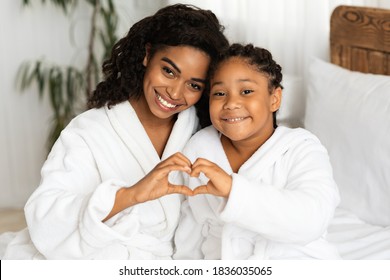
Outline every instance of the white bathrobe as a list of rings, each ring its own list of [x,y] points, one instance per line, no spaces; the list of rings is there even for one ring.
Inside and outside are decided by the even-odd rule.
[[[92,109],[76,117],[61,134],[43,167],[41,184],[29,199],[25,207],[25,212],[28,228],[18,233],[12,239],[9,233],[2,235],[8,245],[0,255],[4,259],[127,259],[170,259],[173,252],[173,235],[179,219],[180,207],[183,196],[174,194],[128,208],[105,222],[100,222],[111,212],[117,190],[125,186],[131,186],[139,181],[161,161],[130,103],[126,101],[111,108]],[[198,121],[194,107],[179,114],[163,154],[162,160],[181,150],[198,127]]]
[[[183,153],[192,161],[200,157],[215,162],[229,174],[232,174],[232,188],[228,199],[210,195],[200,195],[188,198],[182,205],[182,216],[175,236],[176,250],[174,259],[338,259],[339,255],[335,248],[324,239],[327,227],[339,202],[339,194],[333,176],[327,152],[316,137],[304,129],[277,128],[272,136],[242,165],[237,173],[233,173],[220,141],[220,134],[212,127],[208,127],[195,134],[185,148]],[[208,179],[201,173],[200,178],[190,178],[184,174],[184,180],[192,189],[207,183]]]

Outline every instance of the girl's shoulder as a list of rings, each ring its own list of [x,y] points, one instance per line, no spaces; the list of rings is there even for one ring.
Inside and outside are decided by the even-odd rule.
[[[318,137],[315,135],[310,131],[302,127],[292,128],[284,126],[278,126],[275,131],[274,136],[279,137],[292,137],[304,140],[311,139],[314,141],[319,141]]]
[[[195,143],[207,141],[211,141],[209,140],[215,141],[215,139],[219,139],[219,132],[211,125],[209,126],[204,128],[198,131],[193,135],[189,141],[189,143]]]

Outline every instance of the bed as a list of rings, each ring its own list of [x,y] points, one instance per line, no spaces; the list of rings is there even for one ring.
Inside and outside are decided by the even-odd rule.
[[[348,6],[339,6],[332,13],[330,25],[330,63],[313,57],[309,63],[306,90],[306,104],[303,124],[305,128],[316,134],[328,150],[336,181],[340,190],[341,202],[328,229],[328,240],[337,246],[343,259],[390,259],[390,57],[390,10]]]

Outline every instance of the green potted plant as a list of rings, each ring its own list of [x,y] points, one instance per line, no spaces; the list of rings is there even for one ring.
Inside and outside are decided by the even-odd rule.
[[[85,2],[91,6],[92,10],[90,21],[90,30],[88,36],[87,60],[86,65],[60,65],[54,62],[49,62],[44,59],[40,59],[35,61],[26,61],[20,67],[17,79],[17,83],[22,91],[31,86],[37,86],[40,97],[47,95],[53,112],[51,128],[47,143],[49,151],[63,129],[76,114],[76,107],[81,101],[84,111],[86,108],[86,100],[91,93],[101,78],[100,72],[100,66],[104,59],[108,58],[112,47],[117,40],[116,33],[118,22],[118,17],[113,0],[85,0]],[[79,7],[76,0],[40,0],[44,4],[50,2],[61,9],[67,15]],[[32,0],[23,0],[23,5],[27,6],[31,5]]]

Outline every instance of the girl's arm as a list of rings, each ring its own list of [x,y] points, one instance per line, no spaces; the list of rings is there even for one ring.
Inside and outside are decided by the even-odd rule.
[[[220,214],[221,219],[228,222],[258,233],[271,240],[294,243],[307,243],[320,237],[325,231],[339,202],[339,194],[333,176],[327,152],[318,142],[306,141],[304,145],[286,154],[268,170],[258,170],[263,174],[268,173],[268,180],[248,180],[244,174],[232,174],[230,183],[226,181],[229,175],[225,173],[215,164],[201,160],[202,164],[193,172],[195,177],[202,171],[210,180],[208,184],[195,189],[194,193],[207,193],[227,197],[227,204]],[[285,178],[284,184],[274,184],[280,182]]]
[[[240,174],[233,174],[232,189],[226,206],[220,214],[222,219],[227,222],[233,223],[258,233],[271,240],[293,243],[307,243],[317,239],[324,234],[339,202],[339,193],[333,178],[332,170],[327,152],[318,142],[306,141],[304,145],[284,155],[269,171],[268,175],[273,179],[269,182],[282,182],[281,178],[285,178],[283,185],[279,185],[249,180]]]

